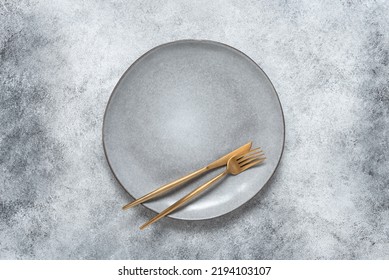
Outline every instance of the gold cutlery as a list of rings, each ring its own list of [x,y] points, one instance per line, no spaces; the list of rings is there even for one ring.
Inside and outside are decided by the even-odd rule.
[[[243,154],[250,151],[252,144],[251,140],[250,142],[233,151],[213,162],[207,166],[200,169],[177,180],[167,184],[147,194],[140,198],[133,201],[122,207],[123,210],[130,208],[139,204],[147,201],[162,194],[200,175],[206,172],[219,167],[226,165],[229,159],[232,157]]]
[[[140,227],[142,230],[146,227],[162,218],[183,205],[193,198],[201,193],[207,189],[213,184],[228,174],[237,175],[246,170],[262,162],[266,159],[263,152],[260,148],[257,148],[243,154],[233,156],[227,161],[227,165],[226,170],[217,176],[188,194],[173,204]]]

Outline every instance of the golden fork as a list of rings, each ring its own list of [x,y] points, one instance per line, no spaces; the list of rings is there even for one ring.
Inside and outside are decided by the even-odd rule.
[[[124,210],[130,208],[139,204],[145,202],[166,192],[204,173],[213,169],[226,165],[228,161],[231,157],[243,154],[250,151],[252,144],[251,140],[250,142],[222,157],[203,168],[200,169],[177,180],[167,184],[161,187],[126,205],[121,208]]]
[[[139,228],[143,230],[146,227],[162,218],[183,205],[196,196],[203,192],[213,184],[228,174],[237,175],[246,170],[262,162],[266,159],[263,152],[260,148],[256,148],[242,155],[239,155],[232,157],[228,160],[226,170],[217,176],[188,194],[173,204],[153,218],[144,224]]]

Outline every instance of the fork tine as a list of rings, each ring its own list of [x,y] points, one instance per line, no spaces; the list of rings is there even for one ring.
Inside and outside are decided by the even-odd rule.
[[[266,158],[265,158],[252,162],[251,163],[246,165],[242,167],[242,172],[252,167],[253,166],[263,162]]]
[[[248,152],[247,153],[240,156],[236,158],[238,160],[243,159],[241,158],[251,155],[249,154],[254,154],[252,153],[259,151],[257,150],[261,150],[261,148],[259,147],[254,149],[253,149]]]
[[[236,159],[239,161],[244,160],[244,159],[255,155],[264,153],[263,150],[262,150],[259,148],[252,150],[238,158]]]
[[[238,163],[241,168],[245,166],[246,165],[250,164],[250,163],[258,160],[262,160],[261,159],[260,157],[255,157],[251,158],[246,161],[239,163]]]
[[[240,158],[240,159],[257,153],[261,153],[264,152],[260,149],[254,149],[256,150],[249,151],[249,152],[245,154],[238,158]]]
[[[259,160],[263,160],[266,158],[264,157],[254,157],[256,158],[252,158],[242,163],[239,163],[240,167],[243,167],[255,161]]]
[[[263,153],[262,155],[258,155],[247,158],[239,162],[236,162],[241,166],[242,166],[253,160],[262,158],[263,157],[264,157]]]
[[[241,163],[251,158],[255,157],[259,157],[264,155],[263,151],[259,151],[259,152],[254,153],[247,156],[245,156],[242,158],[236,161],[239,163]]]

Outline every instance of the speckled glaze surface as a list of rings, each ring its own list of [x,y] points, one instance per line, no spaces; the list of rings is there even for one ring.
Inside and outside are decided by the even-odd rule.
[[[263,71],[249,58],[241,52],[229,46],[216,42],[200,40],[183,40],[161,45],[151,50],[138,59],[124,74],[113,91],[106,110],[103,129],[103,140],[108,161],[117,179],[134,198],[138,198],[160,186],[174,180],[202,167],[249,141],[253,141],[254,146],[261,146],[267,157],[265,163],[236,176],[229,176],[192,202],[171,214],[175,218],[193,220],[213,218],[232,211],[254,196],[264,186],[276,169],[282,153],[284,142],[284,121],[281,107],[276,91]],[[201,183],[224,170],[220,169],[191,182],[164,196],[144,204],[149,208],[159,213]]]

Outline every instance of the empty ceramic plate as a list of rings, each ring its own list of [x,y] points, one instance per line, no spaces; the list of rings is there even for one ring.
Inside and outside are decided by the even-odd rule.
[[[251,59],[241,52],[224,44],[210,41],[184,40],[161,45],[151,50],[135,61],[120,79],[113,92],[106,108],[103,129],[103,140],[106,156],[110,166],[117,179],[133,198],[138,198],[161,186],[200,168],[244,144],[253,140],[253,147],[260,147],[264,150],[267,160],[262,164],[248,170],[237,176],[228,176],[198,198],[169,216],[180,219],[196,220],[216,217],[232,211],[252,198],[263,187],[273,174],[281,158],[284,142],[284,122],[282,110],[277,94],[268,77]],[[143,205],[155,211],[160,212],[188,193],[224,170],[220,168]]]

